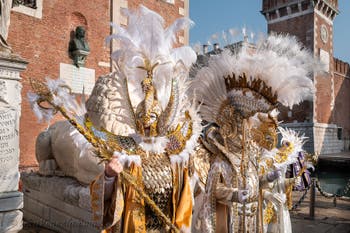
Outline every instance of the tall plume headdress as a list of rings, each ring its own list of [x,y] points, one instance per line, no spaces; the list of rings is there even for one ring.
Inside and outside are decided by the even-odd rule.
[[[203,104],[201,105],[200,112],[203,119],[209,122],[215,122],[220,115],[220,111],[225,100],[228,100],[233,107],[241,112],[243,116],[248,118],[258,112],[263,112],[267,113],[276,107],[278,102],[290,108],[294,105],[306,100],[312,99],[314,91],[314,85],[311,77],[314,72],[322,71],[322,66],[312,57],[311,53],[302,47],[295,37],[273,34],[258,43],[255,50],[247,49],[244,45],[240,51],[234,53],[230,50],[226,49],[221,53],[210,57],[208,66],[201,69],[196,73],[194,87]]]
[[[196,54],[190,47],[184,46],[177,48],[173,48],[173,45],[176,40],[176,32],[191,25],[193,22],[186,18],[177,19],[172,25],[164,30],[164,21],[161,16],[145,7],[140,6],[137,12],[129,11],[124,12],[128,17],[128,27],[124,28],[114,25],[115,28],[118,33],[110,36],[107,41],[114,39],[120,41],[120,48],[112,54],[112,58],[115,63],[116,72],[119,89],[123,98],[120,102],[122,104],[124,117],[129,120],[129,126],[134,129],[140,134],[150,136],[164,136],[179,115],[181,110],[179,97],[185,95],[188,84],[186,80],[188,71],[190,67],[196,60]],[[149,134],[146,130],[150,130]]]

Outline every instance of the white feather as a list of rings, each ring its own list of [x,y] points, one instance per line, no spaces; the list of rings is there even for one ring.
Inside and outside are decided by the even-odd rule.
[[[39,98],[40,97],[36,94],[31,92],[28,92],[27,95],[28,100],[33,111],[39,122],[40,122],[43,120],[49,123],[50,121],[53,117],[53,110],[51,109],[44,109],[39,106],[37,102],[37,101]]]
[[[291,129],[285,129],[281,127],[277,127],[282,136],[281,141],[282,144],[287,142],[291,144],[293,146],[293,150],[288,155],[287,160],[280,164],[276,163],[274,165],[279,168],[285,168],[286,166],[291,164],[297,162],[299,152],[304,152],[303,148],[302,148],[306,140],[306,136],[305,138],[304,135],[300,135],[295,131]]]

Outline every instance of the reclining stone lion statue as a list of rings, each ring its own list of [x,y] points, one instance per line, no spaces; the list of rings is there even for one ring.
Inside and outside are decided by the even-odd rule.
[[[94,154],[92,145],[87,149],[83,150],[74,142],[77,140],[85,140],[73,126],[67,121],[59,121],[50,126],[46,131],[40,133],[36,141],[36,157],[39,164],[39,173],[43,175],[47,175],[70,176],[75,178],[80,182],[84,184],[88,184],[100,173],[104,170],[104,164],[99,164],[99,160]],[[101,76],[96,83],[94,88],[89,98],[86,103],[87,112],[91,120],[96,127],[101,127],[115,134],[125,134],[128,130],[127,126],[120,125],[117,120],[119,110],[118,105],[115,99],[118,98],[118,94],[114,74],[110,74],[105,76]]]

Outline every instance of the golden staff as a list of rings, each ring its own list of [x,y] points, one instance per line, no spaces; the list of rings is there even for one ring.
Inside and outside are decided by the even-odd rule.
[[[245,129],[246,123],[246,119],[243,119],[242,126],[242,157],[240,167],[240,171],[242,179],[243,187],[245,190],[247,185],[246,182],[246,174],[245,149],[246,137],[245,133],[246,127]],[[246,225],[245,221],[246,215],[246,205],[244,200],[243,205],[243,216],[242,223],[243,231],[241,232],[245,233],[246,231]]]
[[[119,148],[110,148],[105,141],[98,138],[89,130],[87,130],[78,123],[75,119],[71,118],[65,108],[61,106],[56,105],[53,101],[53,95],[47,86],[42,82],[38,80],[30,79],[31,86],[35,93],[39,95],[37,102],[40,107],[44,109],[49,109],[49,108],[42,106],[41,103],[46,102],[53,107],[53,109],[60,112],[93,146],[96,150],[96,154],[101,160],[101,162],[105,161],[109,161],[112,157],[115,150],[113,149],[121,149]],[[124,180],[136,190],[138,194],[142,197],[155,213],[176,233],[180,233],[180,231],[162,211],[156,204],[142,189],[136,182],[134,177],[130,174],[123,170],[120,174],[123,180]],[[66,88],[69,90],[71,89],[65,85],[60,85],[61,88]]]

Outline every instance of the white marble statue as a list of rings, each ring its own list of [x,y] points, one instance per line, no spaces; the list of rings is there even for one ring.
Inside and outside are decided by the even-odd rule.
[[[6,42],[8,34],[8,30],[10,23],[10,16],[12,5],[12,0],[0,0],[0,6],[1,4],[0,10],[1,8],[0,23],[0,34]]]
[[[43,175],[58,175],[75,177],[80,183],[89,184],[96,176],[102,172],[104,168],[102,164],[98,165],[99,159],[93,153],[92,149],[83,151],[76,145],[75,140],[85,140],[73,126],[67,121],[60,121],[50,126],[48,130],[43,132],[38,136],[36,144],[36,155],[39,165],[39,173]],[[104,128],[113,133],[120,134],[124,134],[128,131],[125,125],[116,124],[119,110],[116,99],[118,96],[116,89],[115,77],[111,74],[99,78],[90,97],[86,103],[87,111],[91,119],[95,126]]]
[[[10,17],[12,5],[13,0],[0,0],[0,11],[1,9],[0,16],[0,52],[6,54],[8,54],[12,52],[11,48],[10,47],[6,41],[8,36],[8,30],[10,23]]]

